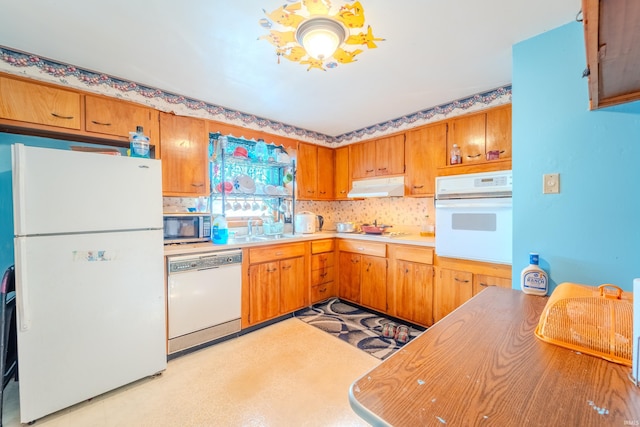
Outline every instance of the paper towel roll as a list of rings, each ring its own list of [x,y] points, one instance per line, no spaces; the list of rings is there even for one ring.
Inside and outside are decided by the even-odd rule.
[[[640,326],[640,277],[633,280],[633,291],[634,295],[633,302],[633,342],[632,365],[632,374],[634,382],[637,386],[640,379],[640,356],[639,352]]]

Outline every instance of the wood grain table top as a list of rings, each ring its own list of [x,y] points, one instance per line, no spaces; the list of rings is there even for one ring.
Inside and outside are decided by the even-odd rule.
[[[519,425],[542,426],[613,426],[640,425],[640,390],[629,378],[631,368],[544,342],[535,337],[534,332],[547,298],[528,295],[516,290],[493,287],[483,291],[351,385],[348,398],[355,412],[372,425],[412,426],[496,426]]]

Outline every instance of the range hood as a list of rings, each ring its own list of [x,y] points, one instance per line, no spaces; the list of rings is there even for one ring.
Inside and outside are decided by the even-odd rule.
[[[353,181],[351,191],[346,195],[350,198],[362,198],[385,197],[400,197],[404,196],[404,176],[397,176],[399,177],[385,178],[377,178]]]

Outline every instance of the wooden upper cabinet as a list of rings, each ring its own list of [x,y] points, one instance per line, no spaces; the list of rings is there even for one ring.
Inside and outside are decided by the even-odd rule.
[[[317,189],[318,193],[317,198],[321,200],[332,200],[334,197],[334,185],[335,173],[334,169],[335,155],[333,149],[319,146],[317,149]]]
[[[435,191],[435,178],[437,175],[437,168],[446,165],[446,157],[445,150],[447,138],[447,123],[440,123],[425,127],[418,130],[408,132],[405,144],[406,155],[405,160],[406,165],[405,184],[405,195],[416,196],[420,196],[433,195]]]
[[[486,116],[486,137],[485,152],[498,151],[500,159],[512,157],[512,112],[511,105],[497,108],[487,111]]]
[[[511,145],[512,141],[511,130],[511,104],[453,119],[449,123],[449,131],[447,143],[447,165],[450,165],[450,153],[455,143],[461,149],[462,165],[455,165],[456,167],[480,163],[485,163],[497,160],[511,159]],[[489,152],[496,152],[497,158],[490,158]]]
[[[582,6],[587,64],[589,71],[589,85],[590,107],[594,109],[640,100],[640,79],[637,74],[640,67],[640,28],[638,24],[640,20],[640,3],[636,0],[620,0],[614,1],[592,0],[582,0]]]
[[[209,142],[204,120],[164,113],[160,115],[160,130],[163,185],[163,194],[167,196],[190,197],[204,196],[209,194],[208,175],[208,146]]]
[[[401,134],[390,137],[380,139],[375,141],[376,163],[376,176],[405,174],[405,134]]]
[[[142,126],[145,134],[150,138],[150,144],[155,145],[159,144],[159,112],[153,109],[114,99],[87,95],[85,97],[85,127],[86,131],[128,138],[130,132],[134,132],[137,126]]]
[[[376,140],[351,145],[349,154],[351,166],[351,173],[352,179],[358,179],[390,175],[402,175],[405,171],[404,145],[405,135],[401,134],[390,137],[383,138]]]
[[[296,176],[297,178],[297,194],[299,199],[308,200],[332,200],[334,192],[334,151],[330,148],[300,142],[298,146],[298,159]]]
[[[450,153],[455,143],[460,148],[463,164],[485,160],[486,113],[480,113],[461,117],[451,120],[449,138],[447,146],[447,153]],[[446,163],[450,165],[450,157]]]
[[[371,177],[375,177],[376,171],[376,167],[375,163],[376,159],[376,150],[375,141],[369,141],[369,142],[353,144],[349,146],[350,149],[349,156],[351,164],[352,179],[358,179]]]
[[[32,83],[10,78],[0,77],[0,118],[77,130],[81,130],[81,97],[79,93],[56,88],[37,83]]]
[[[344,200],[348,199],[347,196],[350,189],[349,157],[349,147],[346,146],[335,149],[334,156],[335,154],[334,170],[335,186],[334,199],[339,200]]]
[[[298,146],[297,155],[297,169],[296,173],[297,197],[304,200],[314,199],[317,198],[317,181],[318,177],[317,168],[317,146],[300,142]]]

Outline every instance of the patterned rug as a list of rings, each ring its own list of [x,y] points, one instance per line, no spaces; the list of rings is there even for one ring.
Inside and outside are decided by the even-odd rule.
[[[393,337],[383,337],[382,332],[383,326],[393,320],[369,312],[336,299],[332,299],[295,312],[295,317],[305,322],[337,337],[381,360],[385,359],[407,343],[397,343]],[[397,326],[404,325],[409,326],[409,342],[424,331],[410,324],[393,321]]]

